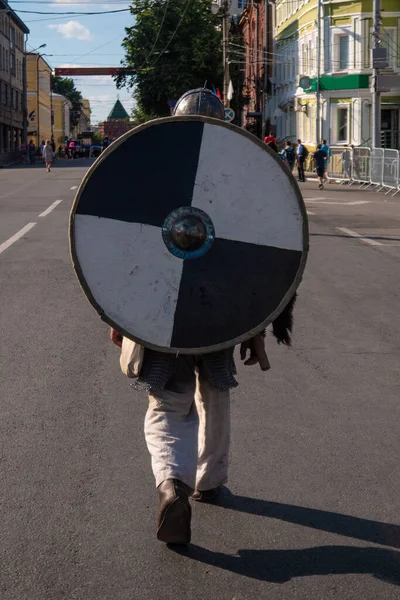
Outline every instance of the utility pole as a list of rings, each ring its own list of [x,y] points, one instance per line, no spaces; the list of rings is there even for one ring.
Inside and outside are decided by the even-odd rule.
[[[223,0],[222,8],[223,12],[223,22],[222,26],[223,30],[223,61],[224,69],[223,92],[223,99],[225,108],[229,108],[230,102],[228,99],[228,92],[230,80],[229,55],[229,31],[230,15],[229,11],[230,5],[230,0]]]
[[[22,64],[23,86],[23,143],[25,147],[26,156],[26,160],[28,160],[28,114],[27,91],[27,61],[26,40],[24,35],[24,51]]]
[[[268,27],[269,25],[268,20],[269,0],[264,0],[264,41],[263,39],[264,47],[264,58],[263,62],[264,70],[263,76],[262,113],[262,139],[267,135],[266,126],[266,112],[267,96],[268,74],[268,40],[269,42]]]
[[[6,13],[8,16],[8,27],[9,47],[8,52],[9,52],[7,69],[9,70],[9,99],[8,97],[9,105],[9,123],[8,150],[11,152],[13,149],[13,100],[14,98],[12,84],[12,70],[13,72],[11,57],[13,49],[15,55],[15,48],[12,48],[11,29],[11,10]]]
[[[38,54],[36,60],[37,92],[36,105],[37,103],[37,120],[36,118],[37,126],[37,147],[39,148],[41,144],[40,139],[40,84],[39,65],[39,61],[42,55]]]
[[[373,148],[381,148],[381,95],[377,83],[380,70],[378,67],[379,63],[377,50],[381,48],[380,26],[381,24],[381,0],[373,0],[373,82],[372,105],[372,144]]]
[[[318,0],[317,21],[317,67],[316,90],[316,142],[317,144],[321,142],[321,97],[320,90],[321,62],[321,32],[322,10],[322,0]]]

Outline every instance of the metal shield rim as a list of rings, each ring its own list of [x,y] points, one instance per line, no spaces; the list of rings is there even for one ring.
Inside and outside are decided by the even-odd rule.
[[[307,210],[299,187],[293,174],[286,168],[278,154],[271,149],[258,138],[247,131],[231,123],[210,117],[200,115],[171,116],[152,120],[140,125],[124,134],[109,146],[98,158],[89,169],[83,178],[79,187],[72,205],[69,220],[69,241],[71,261],[81,287],[87,299],[105,323],[117,330],[125,337],[140,344],[149,349],[169,354],[185,354],[189,355],[206,354],[230,348],[250,339],[270,325],[279,315],[291,300],[302,280],[309,252],[309,234]],[[303,221],[302,227],[303,241],[303,246],[300,264],[293,282],[275,311],[268,316],[264,321],[247,333],[228,341],[206,347],[190,348],[183,349],[171,347],[167,348],[150,343],[136,336],[125,330],[105,313],[103,309],[94,297],[87,283],[80,266],[76,251],[74,223],[76,210],[81,196],[86,187],[91,175],[111,153],[121,145],[130,137],[150,127],[160,124],[179,121],[198,121],[227,128],[232,130],[255,143],[272,157],[286,172],[297,198]]]

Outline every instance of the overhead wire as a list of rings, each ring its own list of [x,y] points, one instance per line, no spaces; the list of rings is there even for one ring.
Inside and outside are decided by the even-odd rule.
[[[157,33],[156,38],[151,49],[146,57],[142,63],[138,68],[138,71],[142,69],[143,65],[145,65],[152,54],[156,46],[158,41],[164,24],[168,9],[169,4],[169,0],[166,0],[165,8],[163,14],[161,22]]]
[[[167,44],[160,54],[157,57],[153,64],[152,62],[151,68],[153,68],[158,61],[161,57],[168,49],[170,45],[175,37],[182,23],[188,9],[191,2],[191,0],[187,0],[186,4],[184,8],[180,19],[174,31]]]
[[[116,14],[114,13],[130,12],[130,8],[126,8],[122,9],[116,9],[109,11],[86,11],[84,12],[68,11],[60,13],[60,12],[37,11],[14,9],[14,12],[24,14],[50,15],[67,16],[76,16],[93,15]]]
[[[37,5],[41,4],[48,5],[81,5],[86,6],[91,4],[94,5],[98,4],[98,2],[92,2],[89,0],[84,1],[76,0],[67,1],[67,0],[31,0],[12,0],[12,4],[32,4]],[[107,0],[106,5],[130,5],[130,1],[114,0]]]

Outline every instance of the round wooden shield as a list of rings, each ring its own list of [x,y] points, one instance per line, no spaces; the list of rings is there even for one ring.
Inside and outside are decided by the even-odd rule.
[[[130,338],[152,349],[188,354],[205,353],[230,347],[253,336],[276,318],[293,296],[301,280],[308,252],[308,228],[306,212],[298,186],[278,155],[249,133],[233,125],[209,118],[184,116],[161,119],[147,123],[123,135],[105,151],[88,172],[77,193],[70,219],[70,236],[73,264],[85,294],[103,320]]]

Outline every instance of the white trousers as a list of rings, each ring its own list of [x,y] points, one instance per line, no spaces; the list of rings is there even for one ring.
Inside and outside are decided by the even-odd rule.
[[[146,441],[152,460],[152,467],[157,487],[166,479],[179,479],[192,488],[203,491],[215,488],[227,482],[230,439],[230,391],[220,391],[213,387],[207,379],[201,365],[201,360],[193,356],[183,356],[178,358],[179,364],[178,369],[163,391],[149,394],[149,406],[145,421],[145,433]]]

